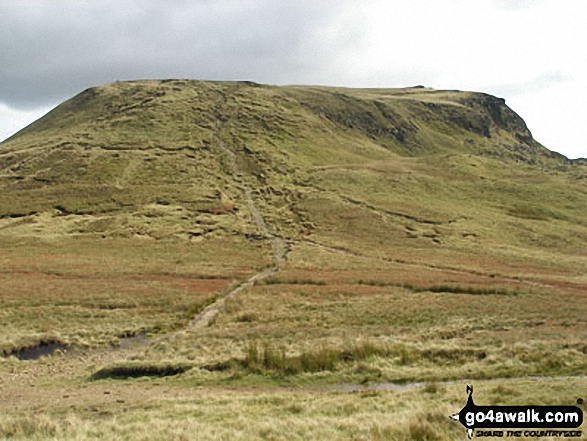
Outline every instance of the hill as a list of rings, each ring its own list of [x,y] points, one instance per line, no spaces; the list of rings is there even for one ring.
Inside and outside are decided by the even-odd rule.
[[[370,433],[373,439],[452,439],[463,434],[448,421],[458,390],[446,380],[511,378],[521,395],[501,383],[482,383],[482,388],[502,400],[511,395],[525,404],[545,399],[534,382],[551,380],[561,395],[585,386],[586,361],[587,165],[551,152],[534,140],[524,121],[499,98],[480,93],[426,89],[352,89],[303,86],[276,87],[252,83],[172,80],[123,82],[87,89],[0,145],[0,330],[0,382],[5,388],[0,434],[45,437],[137,437],[136,421],[152,420],[143,436],[176,437],[193,432],[192,415],[178,423],[177,414],[198,412],[201,438],[270,439],[283,432],[300,439],[356,438],[356,433]],[[104,424],[88,423],[88,407],[116,418]],[[27,363],[16,359],[43,348],[53,356]],[[390,425],[383,408],[391,400],[401,425]],[[360,402],[345,396],[344,410],[338,404],[340,392],[365,391]],[[193,402],[194,386],[208,398],[211,410]],[[283,407],[291,399],[281,386],[293,387],[300,406]],[[420,411],[412,403],[431,398],[436,410]],[[74,404],[53,402],[54,395],[69,395],[75,390]],[[171,386],[181,398],[181,405],[162,397]],[[398,382],[410,383],[404,395],[394,395]],[[38,420],[38,408],[45,406],[48,420]],[[357,384],[375,382],[374,390],[362,390]],[[247,414],[247,428],[232,416]],[[21,426],[23,408],[33,415]],[[434,382],[421,398],[422,382]],[[214,412],[230,412],[222,420]]]
[[[246,218],[246,207],[242,203],[242,183],[234,181],[222,143],[232,150],[246,181],[267,209],[277,233],[292,238],[300,238],[313,226],[301,220],[311,199],[331,193],[370,204],[413,217],[459,218],[460,213],[454,203],[465,200],[466,205],[485,203],[502,211],[529,216],[563,217],[540,190],[536,200],[510,189],[505,200],[492,181],[506,182],[496,169],[513,169],[512,185],[524,184],[516,175],[535,172],[539,177],[563,169],[583,169],[535,142],[522,119],[497,98],[483,94],[438,91],[422,88],[381,90],[362,90],[309,87],[272,87],[246,83],[215,83],[188,81],[143,81],[113,84],[90,89],[69,100],[1,145],[0,165],[1,183],[0,215],[6,219],[51,212],[51,220],[36,222],[68,232],[67,220],[80,215],[75,227],[77,233],[197,237],[221,231],[249,235],[258,233]],[[400,193],[393,188],[408,178],[417,180]],[[439,180],[435,189],[426,187],[425,179]],[[319,189],[321,180],[327,180],[329,188]],[[367,187],[376,188],[382,202]],[[541,213],[547,205],[554,213]],[[328,204],[350,203],[333,200]]]

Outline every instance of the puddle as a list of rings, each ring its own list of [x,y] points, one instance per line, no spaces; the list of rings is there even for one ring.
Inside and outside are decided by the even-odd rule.
[[[130,363],[125,365],[116,365],[103,368],[90,377],[91,380],[110,379],[123,379],[145,377],[165,377],[179,375],[193,368],[193,365],[179,364],[160,364],[138,363]]]
[[[8,354],[4,354],[4,358],[5,357],[15,356],[19,360],[23,361],[30,360],[36,360],[42,357],[52,355],[55,351],[59,350],[65,352],[70,348],[60,342],[48,341],[46,342],[41,342],[37,345],[32,347],[22,348],[18,350],[14,350]]]

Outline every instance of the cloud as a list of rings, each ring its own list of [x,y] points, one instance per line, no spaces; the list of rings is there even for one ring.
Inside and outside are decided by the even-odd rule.
[[[0,141],[6,139],[42,116],[52,109],[49,106],[27,111],[21,111],[12,109],[0,103]]]
[[[543,91],[555,85],[566,83],[574,81],[573,78],[556,71],[552,72],[545,72],[533,78],[521,82],[515,83],[487,86],[491,90],[496,94],[502,96],[515,97],[513,96],[532,94]]]
[[[25,109],[57,102],[88,86],[124,79],[180,77],[214,79],[253,79],[264,82],[277,83],[307,79],[319,72],[332,56],[336,56],[341,46],[354,39],[345,26],[345,2],[323,1],[274,2],[267,0],[244,2],[235,0],[166,2],[129,0],[122,2],[107,0],[96,2],[65,0],[46,2],[42,0],[4,0],[0,5],[0,85],[0,100],[11,107]]]

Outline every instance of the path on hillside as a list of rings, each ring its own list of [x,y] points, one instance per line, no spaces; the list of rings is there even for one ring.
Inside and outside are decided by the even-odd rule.
[[[265,221],[257,207],[252,196],[252,191],[246,182],[242,177],[242,173],[238,164],[237,158],[234,152],[228,148],[222,140],[217,138],[218,145],[228,158],[228,162],[232,171],[233,178],[241,185],[245,199],[254,220],[262,234],[271,242],[275,261],[278,267],[283,266],[286,261],[285,257],[287,248],[283,239],[270,233]]]
[[[228,290],[213,303],[207,307],[192,320],[187,327],[188,330],[201,329],[210,325],[218,314],[224,309],[227,300],[232,298],[247,288],[251,287],[258,281],[263,280],[279,270],[286,262],[287,246],[282,238],[274,235],[270,231],[253,198],[251,189],[242,177],[242,173],[238,163],[236,154],[226,146],[223,140],[218,137],[214,138],[215,143],[226,156],[233,178],[243,188],[243,195],[252,217],[255,223],[262,234],[271,243],[274,261],[274,265],[255,274],[240,284]]]
[[[140,165],[140,159],[136,157],[131,157],[129,160],[122,173],[115,183],[115,187],[119,188],[123,188],[129,184],[129,182]]]

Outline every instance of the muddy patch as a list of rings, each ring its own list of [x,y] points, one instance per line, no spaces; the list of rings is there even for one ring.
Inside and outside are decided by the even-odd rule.
[[[25,347],[19,349],[15,349],[2,355],[6,358],[7,357],[13,356],[22,361],[36,360],[42,357],[49,356],[57,351],[66,352],[71,349],[68,346],[58,341],[42,341],[36,345]]]
[[[95,373],[90,378],[91,380],[110,379],[123,379],[145,377],[165,377],[179,375],[193,368],[193,365],[181,364],[159,364],[137,363],[126,363],[118,365],[104,367]]]

